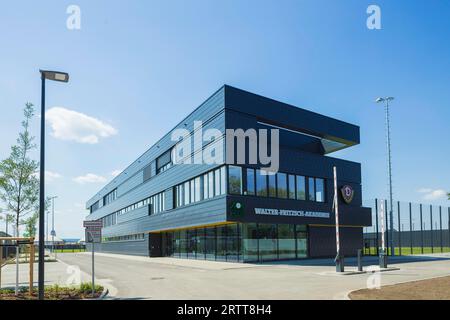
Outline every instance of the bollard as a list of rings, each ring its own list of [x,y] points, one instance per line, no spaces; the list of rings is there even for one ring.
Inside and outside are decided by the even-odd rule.
[[[344,256],[342,255],[337,255],[335,259],[336,267],[336,272],[344,272]]]
[[[359,249],[357,251],[357,257],[358,267],[358,271],[361,272],[363,271],[362,260],[362,251],[363,250]]]
[[[379,258],[379,267],[382,268],[387,268],[387,255],[383,252],[381,250]]]

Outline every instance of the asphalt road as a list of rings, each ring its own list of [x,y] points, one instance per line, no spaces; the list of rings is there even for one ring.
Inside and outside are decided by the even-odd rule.
[[[269,264],[261,265],[228,263],[162,258],[135,257],[109,254],[96,254],[96,282],[106,285],[109,289],[111,298],[146,299],[286,299],[345,299],[350,291],[380,284],[385,285],[450,275],[450,254],[436,255],[429,261],[417,262],[417,257],[410,261],[403,259],[390,266],[400,267],[400,270],[384,272],[349,275],[336,275],[332,260],[312,260],[300,262]],[[68,253],[57,255],[64,263],[77,266],[88,275],[91,269],[91,257],[89,253]]]

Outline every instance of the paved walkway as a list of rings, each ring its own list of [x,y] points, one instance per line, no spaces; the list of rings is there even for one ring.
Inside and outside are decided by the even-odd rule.
[[[346,299],[348,292],[370,286],[385,285],[450,275],[450,254],[437,254],[433,255],[395,258],[391,260],[390,266],[399,268],[399,270],[372,274],[336,275],[332,259],[312,260],[258,264],[247,264],[177,259],[169,258],[154,258],[98,253],[96,257],[96,279],[110,289],[111,297],[134,299],[284,299]],[[88,275],[91,267],[90,253],[75,253],[58,255],[62,262],[77,266]],[[365,258],[366,264],[377,264],[377,258]],[[352,265],[356,264],[356,259],[347,259],[346,264]],[[345,270],[357,270],[354,265]]]
[[[60,262],[45,262],[45,285],[52,285],[56,284],[63,286],[81,282],[90,282],[90,275],[82,271],[76,266],[70,266],[63,262],[59,261]],[[2,268],[1,288],[14,288],[16,283],[16,264],[7,265]],[[29,264],[19,264],[19,286],[29,287]],[[37,261],[34,265],[34,286],[37,286],[38,276],[38,265]]]

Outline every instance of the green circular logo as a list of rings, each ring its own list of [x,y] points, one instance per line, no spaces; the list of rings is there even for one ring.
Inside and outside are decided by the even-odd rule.
[[[244,214],[244,206],[242,203],[238,202],[232,202],[230,206],[230,213],[234,216],[243,216]]]

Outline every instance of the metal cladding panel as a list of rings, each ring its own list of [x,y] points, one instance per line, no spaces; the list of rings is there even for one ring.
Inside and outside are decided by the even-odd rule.
[[[124,214],[120,215],[117,216],[117,224],[119,224],[133,220],[144,217],[148,216],[149,212],[149,208],[150,207],[146,206],[128,212]],[[112,227],[105,227],[107,228],[103,228],[104,232],[111,228]]]
[[[110,253],[131,255],[144,256],[148,256],[149,252],[148,247],[149,249],[149,241],[148,239],[149,237],[147,233],[144,240],[134,241],[112,242],[104,242],[99,244],[95,244],[95,251],[98,252]],[[86,244],[88,251],[92,250],[91,249],[91,244]]]
[[[105,216],[121,209],[131,204],[135,203],[155,194],[165,190],[201,174],[218,166],[217,164],[212,165],[202,164],[194,164],[190,165],[174,165],[166,171],[154,176],[150,179],[138,184],[139,181],[143,180],[143,169],[129,179],[120,186],[120,196],[114,201],[106,206],[99,209],[89,216],[88,219],[94,220]],[[225,126],[224,113],[219,113],[213,120],[205,124],[204,129],[215,128],[224,131]],[[218,155],[224,155],[224,144],[217,149]],[[169,146],[165,150],[169,149],[172,145]]]
[[[351,124],[281,102],[226,85],[225,88],[225,106],[227,110],[232,110],[256,116],[262,120],[269,120],[274,124],[286,126],[294,130],[297,129],[317,135],[321,137],[343,142],[347,144],[359,144],[360,140],[359,127]]]
[[[88,208],[97,201],[107,194],[108,190],[112,190],[123,183],[136,173],[141,170],[175,144],[171,140],[171,135],[173,131],[179,128],[184,128],[193,132],[194,121],[201,120],[205,121],[209,119],[219,112],[224,109],[225,100],[224,99],[224,87],[222,87],[184,119],[155,144],[128,167],[118,176],[115,178],[86,203],[86,208]]]
[[[143,170],[141,170],[127,180],[117,188],[117,197],[120,197],[130,190],[139,185],[143,183],[144,175]]]
[[[331,206],[331,202],[327,203],[322,203],[307,201],[247,196],[228,196],[227,205],[227,221],[270,223],[304,224],[329,225],[335,225],[335,216]],[[340,199],[339,210],[339,220],[341,225],[352,226],[371,226],[371,209],[369,208],[351,206],[344,204]],[[329,218],[305,217],[282,215],[270,215],[256,214],[255,208],[287,210],[315,212],[322,212],[329,213]],[[239,202],[243,208],[243,212],[233,212],[230,207]]]
[[[312,226],[308,228],[309,234],[309,255],[314,258],[327,257],[332,257],[336,256],[336,235],[334,227],[318,227]],[[340,230],[340,243],[343,256],[357,256],[357,249],[362,249],[363,245],[363,232],[362,228],[342,227]]]
[[[103,229],[103,236],[116,236],[140,233],[144,233],[179,228],[185,228],[202,225],[219,223],[226,221],[226,197],[222,196],[214,199],[208,200],[195,204],[171,210],[166,212],[153,215],[148,215],[128,221]],[[142,208],[134,211],[143,212]]]
[[[142,200],[150,196],[166,190],[170,187],[173,187],[180,183],[202,174],[207,171],[212,170],[219,165],[205,165],[180,165],[174,166],[133,189],[125,195],[108,205],[99,209],[89,216],[89,220],[96,220],[127,206]]]

